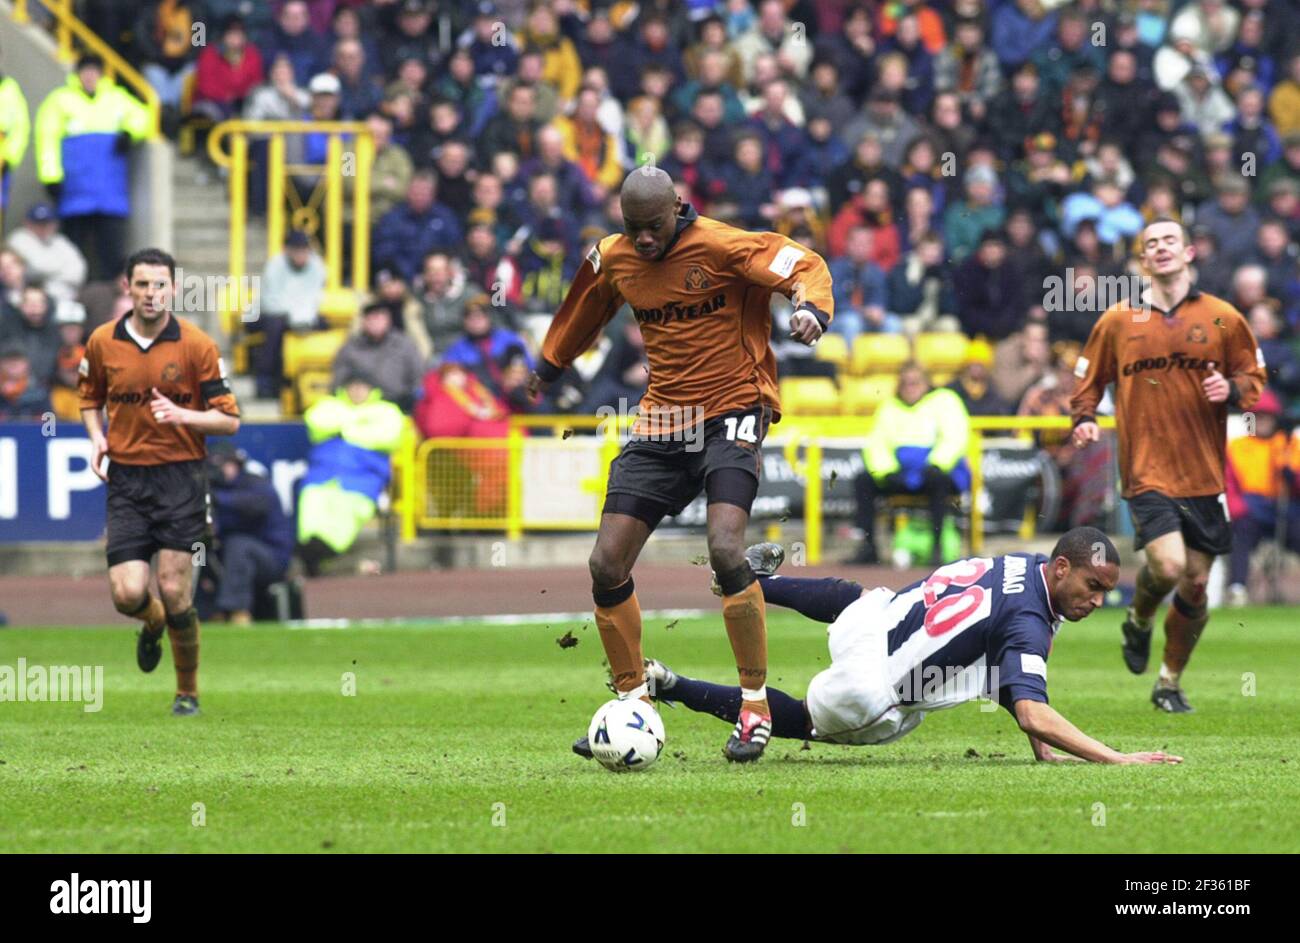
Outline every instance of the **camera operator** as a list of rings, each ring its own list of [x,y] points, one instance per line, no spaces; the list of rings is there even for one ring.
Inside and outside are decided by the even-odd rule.
[[[294,550],[294,524],[283,511],[278,495],[268,479],[246,468],[247,456],[243,451],[223,442],[214,447],[209,456],[210,495],[219,567],[210,569],[206,578],[215,578],[215,608],[226,613],[229,623],[244,625],[251,623],[256,596],[271,585],[284,579]]]

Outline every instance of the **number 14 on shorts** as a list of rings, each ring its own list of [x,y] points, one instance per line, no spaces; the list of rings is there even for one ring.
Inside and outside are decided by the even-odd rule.
[[[724,418],[726,429],[726,438],[732,441],[739,440],[753,443],[758,441],[755,430],[757,417],[753,414],[737,417],[733,416]]]

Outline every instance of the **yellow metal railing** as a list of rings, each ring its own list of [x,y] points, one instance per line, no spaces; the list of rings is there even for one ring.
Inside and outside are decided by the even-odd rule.
[[[412,542],[417,536],[416,520],[417,502],[415,456],[419,436],[413,422],[407,418],[398,448],[391,457],[391,512],[398,523],[398,535],[401,542]]]
[[[411,540],[419,530],[501,530],[513,541],[521,538],[525,530],[588,531],[599,528],[600,507],[588,518],[528,520],[523,503],[525,429],[548,430],[553,436],[532,441],[562,448],[570,433],[581,430],[601,430],[602,436],[598,475],[573,485],[602,497],[607,486],[609,462],[618,454],[620,434],[630,421],[606,422],[595,416],[512,416],[507,438],[441,438],[415,443],[413,436],[395,460],[395,479],[401,482],[394,513],[400,513],[402,539]],[[865,417],[785,417],[778,428],[787,461],[804,483],[804,535],[807,564],[821,563],[823,547],[823,440],[862,440],[867,423]],[[983,487],[983,443],[986,436],[994,433],[1027,435],[1041,431],[1071,429],[1069,417],[972,417],[967,456],[972,477],[969,540],[972,553],[983,550],[983,513],[978,497]],[[1098,424],[1104,429],[1114,429],[1114,418],[1101,417]]]
[[[602,499],[607,485],[609,464],[619,452],[619,437],[631,420],[627,416],[611,423],[594,416],[513,416],[507,438],[432,438],[415,445],[411,457],[414,500],[402,509],[410,516],[402,530],[413,534],[418,528],[446,530],[503,530],[511,541],[520,539],[525,530],[577,531],[594,530],[600,525],[599,499],[591,516],[529,520],[524,515],[524,454],[528,429],[548,429],[553,436],[530,440],[540,447],[564,447],[569,434],[579,430],[602,432],[598,473],[573,485]]]
[[[44,0],[44,6],[55,19],[54,30],[57,47],[57,56],[60,62],[70,64],[76,60],[76,43],[104,60],[106,77],[129,87],[150,112],[150,138],[160,135],[161,105],[158,94],[143,76],[108,44],[81,21],[74,13],[72,0]],[[18,23],[30,22],[27,0],[13,0],[13,20]]]
[[[971,429],[967,455],[971,476],[971,502],[969,536],[971,553],[980,553],[984,546],[983,511],[978,497],[983,489],[983,441],[985,433],[1016,433],[1027,434],[1040,431],[1069,431],[1072,427],[1071,419],[1067,416],[1047,417],[971,417],[970,422]],[[1115,429],[1114,417],[1099,417],[1098,424],[1103,429]]]
[[[342,288],[345,178],[353,180],[352,284],[355,291],[367,291],[369,282],[370,230],[370,184],[374,155],[373,138],[364,122],[268,121],[231,120],[215,125],[208,138],[208,151],[214,163],[229,170],[230,228],[229,266],[231,278],[237,282],[248,270],[247,250],[249,141],[254,138],[267,140],[267,203],[266,224],[268,257],[282,252],[287,227],[301,229],[321,241],[327,274],[327,291],[336,292]],[[325,164],[291,164],[286,161],[286,139],[288,135],[328,134]],[[321,178],[304,203],[294,187],[287,186],[289,175]],[[352,152],[345,150],[350,136]],[[229,138],[229,152],[222,147]]]

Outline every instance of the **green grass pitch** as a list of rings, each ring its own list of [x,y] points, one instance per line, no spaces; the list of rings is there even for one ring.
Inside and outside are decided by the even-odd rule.
[[[1147,700],[1153,677],[1133,678],[1122,667],[1116,609],[1062,628],[1048,675],[1054,705],[1086,731],[1123,750],[1165,749],[1187,757],[1182,767],[1110,767],[1034,764],[1025,739],[1006,712],[984,713],[974,704],[929,716],[913,735],[885,748],[849,748],[776,740],[758,765],[733,768],[720,756],[728,725],[683,709],[662,709],[669,739],[661,762],[645,774],[615,776],[567,749],[607,694],[594,625],[411,625],[324,630],[204,628],[201,718],[170,717],[170,655],[151,677],[137,672],[130,629],[0,630],[0,665],[104,665],[103,709],[87,714],[78,703],[0,703],[0,848],[14,852],[782,851],[1151,852],[1300,850],[1300,761],[1295,733],[1300,707],[1300,640],[1293,611],[1253,609],[1216,613],[1185,682],[1197,713],[1178,717],[1158,714]],[[646,649],[683,673],[731,683],[734,671],[720,619],[646,620]],[[824,628],[783,611],[770,618],[771,684],[799,695],[827,659]],[[581,644],[563,650],[555,640],[571,628]],[[343,694],[348,672],[355,674],[355,696]]]

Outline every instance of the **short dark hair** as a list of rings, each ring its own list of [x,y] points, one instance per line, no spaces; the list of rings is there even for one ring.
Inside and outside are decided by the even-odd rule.
[[[1179,227],[1184,245],[1191,245],[1192,241],[1192,237],[1186,225],[1179,220],[1169,216],[1161,215],[1147,222],[1142,228],[1139,238],[1142,239],[1146,229],[1154,225],[1164,223],[1172,223]]]
[[[1072,529],[1062,536],[1053,549],[1051,555],[1052,559],[1064,556],[1072,566],[1096,565],[1096,557],[1099,549],[1104,553],[1104,562],[1119,565],[1120,559],[1118,552],[1112,541],[1100,529],[1090,526],[1080,526]]]
[[[130,256],[126,261],[124,268],[124,274],[129,282],[133,276],[134,268],[138,265],[164,265],[168,268],[170,276],[174,281],[176,266],[175,258],[163,250],[151,247],[139,250]]]

